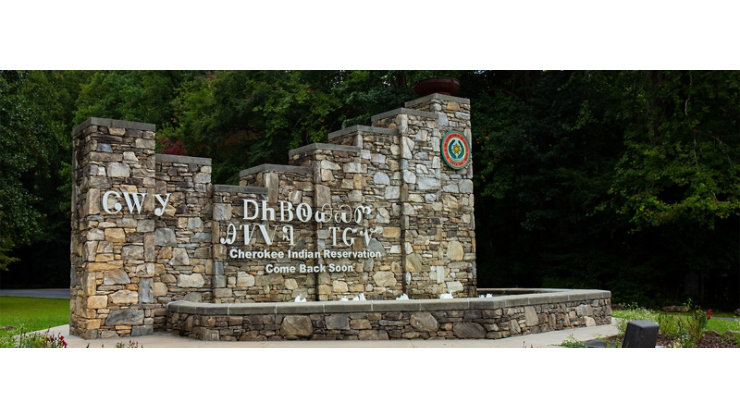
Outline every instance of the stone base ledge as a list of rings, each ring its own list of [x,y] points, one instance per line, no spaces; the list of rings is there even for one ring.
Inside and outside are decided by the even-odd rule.
[[[611,295],[610,291],[596,290],[516,289],[530,292],[535,291],[541,292],[536,294],[507,295],[488,298],[432,299],[406,300],[331,301],[285,302],[240,303],[232,304],[199,303],[187,301],[178,301],[172,302],[167,305],[168,312],[197,314],[232,315],[267,314],[286,314],[344,312],[412,311],[435,311],[485,309],[493,309],[509,307],[601,299],[610,299]]]
[[[532,293],[481,298],[415,300],[390,300],[315,302],[299,302],[219,304],[178,301],[167,304],[167,328],[181,335],[206,340],[285,340],[300,339],[333,340],[407,339],[416,338],[498,338],[570,328],[607,324],[611,322],[611,292],[599,290],[567,290],[545,289]]]

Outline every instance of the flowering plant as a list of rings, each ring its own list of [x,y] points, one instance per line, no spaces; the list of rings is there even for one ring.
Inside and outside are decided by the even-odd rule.
[[[13,347],[24,348],[65,348],[69,346],[63,335],[59,334],[55,335],[50,335],[48,329],[45,333],[38,332],[34,333],[27,333],[23,331],[15,338],[16,342]]]
[[[128,343],[120,342],[116,344],[116,348],[141,348],[142,346],[137,342],[133,340],[129,340]]]

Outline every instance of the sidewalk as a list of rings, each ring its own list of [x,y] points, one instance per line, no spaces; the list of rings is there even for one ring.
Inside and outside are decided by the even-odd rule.
[[[417,339],[381,341],[248,341],[241,342],[223,341],[204,341],[178,336],[163,332],[159,332],[152,335],[129,338],[117,338],[86,340],[78,337],[69,335],[69,325],[53,327],[50,332],[54,334],[61,333],[67,341],[70,348],[86,348],[108,347],[114,348],[117,343],[121,341],[135,340],[145,348],[536,348],[559,347],[560,343],[572,336],[578,340],[588,340],[600,337],[609,337],[619,333],[614,321],[609,325],[572,329],[493,340],[484,339],[460,340],[423,340]]]
[[[45,289],[0,289],[0,296],[30,297],[37,298],[45,298],[66,299],[70,299],[70,290],[67,288],[49,288]]]

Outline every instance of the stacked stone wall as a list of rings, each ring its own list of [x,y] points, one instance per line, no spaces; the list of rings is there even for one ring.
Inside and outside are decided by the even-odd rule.
[[[212,301],[211,280],[213,275],[212,236],[210,217],[212,197],[211,170],[211,160],[207,158],[199,158],[175,155],[157,154],[156,159],[156,191],[161,194],[170,193],[169,201],[163,215],[153,220],[146,220],[147,224],[154,223],[154,241],[157,249],[155,266],[156,276],[154,292],[158,302],[164,304],[172,301],[186,299],[190,301]]]
[[[606,291],[583,290],[565,292],[559,295],[541,295],[542,301],[530,296],[506,296],[495,299],[440,300],[322,303],[272,303],[260,305],[233,305],[226,307],[210,307],[204,304],[182,303],[169,306],[168,327],[180,335],[204,340],[243,341],[278,340],[378,340],[401,339],[495,339],[565,329],[609,324],[611,320],[610,292]]]
[[[292,266],[298,268],[299,261],[287,259],[254,259],[234,258],[229,255],[229,250],[237,247],[244,251],[257,251],[266,246],[261,234],[253,229],[255,236],[252,244],[231,246],[221,242],[219,236],[225,236],[229,223],[234,224],[238,233],[237,242],[243,243],[243,227],[251,223],[244,220],[244,198],[259,202],[268,201],[274,205],[277,197],[270,202],[270,189],[251,185],[247,186],[230,186],[216,185],[214,192],[214,213],[213,218],[215,234],[214,243],[215,260],[214,295],[214,303],[225,303],[285,301],[292,300],[299,296],[312,300],[316,298],[316,274],[282,273],[266,273],[267,264],[280,268]],[[276,229],[275,243],[269,247],[270,251],[297,251],[314,246],[314,234],[312,229],[294,218],[293,222],[271,222],[268,231],[271,235]],[[284,226],[293,226],[295,246],[280,238]],[[305,265],[315,265],[314,260],[306,260]],[[287,191],[293,187],[280,188]],[[310,199],[310,189],[306,193]],[[276,216],[280,215],[276,209]]]
[[[165,311],[163,306],[154,302],[152,291],[155,272],[155,249],[153,231],[147,224],[148,214],[154,207],[153,193],[155,189],[154,125],[130,122],[113,123],[109,120],[93,118],[78,126],[74,131],[71,257],[70,334],[91,338],[119,335],[134,335],[151,333],[157,315],[163,323]],[[102,200],[108,190],[118,193],[118,202],[109,196],[108,203],[109,211],[129,210],[122,193],[146,193],[141,214],[135,211],[126,215],[107,213],[102,206]]]
[[[470,140],[470,105],[467,99],[433,95],[406,103],[407,107],[372,117],[373,126],[355,126],[330,134],[328,143],[313,144],[289,151],[289,165],[264,165],[242,171],[239,186],[211,184],[211,159],[154,154],[154,126],[149,124],[92,118],[74,129],[74,179],[71,251],[71,332],[87,337],[143,334],[166,327],[165,304],[175,301],[227,303],[288,301],[300,296],[309,300],[332,301],[364,295],[369,300],[392,300],[405,293],[412,298],[437,298],[444,292],[460,297],[476,296],[474,220],[473,216],[472,165],[458,172],[444,165],[439,156],[439,141],[448,130],[460,130]],[[243,226],[243,199],[265,201],[278,212],[280,202],[305,203],[317,211],[328,205],[334,213],[343,211],[354,214],[358,204],[371,209],[359,222],[348,224],[333,216],[329,222],[308,221],[268,222],[269,229],[293,226],[295,246],[281,239],[268,248],[259,234],[256,241],[244,246],[242,229],[234,246],[223,242],[230,223]],[[368,251],[382,255],[372,259],[316,259],[268,261],[232,258],[228,251],[234,247],[244,250]],[[102,210],[104,192],[146,193],[141,212],[130,213],[122,197],[117,200],[124,208],[113,215]],[[277,267],[304,264],[310,267],[329,263],[350,269],[342,272],[273,273],[265,271],[268,263]],[[368,240],[354,234],[354,244],[332,246],[331,227],[372,231]],[[153,214],[158,207],[153,195],[170,196],[162,213]]]

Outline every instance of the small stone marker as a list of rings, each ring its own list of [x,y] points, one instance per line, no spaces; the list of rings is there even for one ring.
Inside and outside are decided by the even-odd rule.
[[[622,345],[623,348],[655,348],[657,341],[658,330],[659,328],[658,323],[646,320],[637,320],[628,322],[624,339]]]

